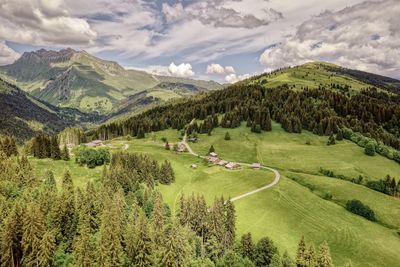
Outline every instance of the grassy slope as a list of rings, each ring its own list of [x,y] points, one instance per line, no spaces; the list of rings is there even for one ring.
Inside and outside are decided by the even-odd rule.
[[[347,84],[351,87],[353,91],[359,91],[360,89],[370,87],[370,85],[349,77],[342,75],[336,75],[329,71],[324,68],[324,66],[329,66],[330,64],[322,62],[312,62],[289,69],[285,69],[276,73],[269,75],[265,75],[258,79],[251,82],[262,82],[265,86],[270,87],[274,87],[287,83],[290,87],[294,86],[294,88],[299,90],[303,87],[316,88],[320,85],[331,85],[332,83],[337,84],[343,85]]]
[[[254,134],[244,127],[229,130],[232,140],[224,142],[223,137],[227,129],[214,129],[212,136],[200,135],[200,142],[192,145],[195,151],[205,154],[212,143],[221,156],[227,159],[246,161],[261,161],[265,164],[279,168],[283,176],[279,184],[272,188],[235,202],[237,213],[237,232],[238,236],[250,230],[256,239],[266,235],[272,237],[282,252],[287,249],[294,258],[297,244],[302,235],[318,246],[324,239],[328,241],[336,265],[341,265],[350,258],[355,266],[396,266],[399,260],[398,247],[400,247],[400,239],[396,231],[380,224],[368,221],[345,210],[342,206],[348,199],[358,198],[376,210],[378,217],[384,224],[399,228],[400,216],[398,211],[399,201],[361,186],[345,181],[303,173],[317,173],[320,163],[326,167],[349,176],[361,173],[371,173],[370,179],[381,178],[389,172],[393,175],[400,173],[400,165],[379,156],[373,157],[364,156],[362,149],[354,144],[346,141],[331,147],[326,146],[326,137],[318,137],[306,132],[299,134],[289,134],[284,132],[275,122],[271,133]],[[166,201],[174,211],[175,204],[182,192],[186,194],[197,192],[204,193],[208,202],[222,194],[226,197],[235,195],[248,191],[265,183],[264,175],[267,174],[267,182],[273,180],[272,173],[251,170],[229,171],[222,168],[207,166],[202,160],[186,154],[175,154],[165,150],[160,141],[161,137],[166,137],[171,143],[178,140],[179,133],[173,129],[151,134],[142,140],[121,138],[108,142],[119,151],[125,144],[129,144],[128,151],[145,153],[159,160],[170,160],[176,173],[176,182],[169,186],[158,186]],[[72,161],[67,164],[72,170],[75,182],[81,187],[88,178],[99,179],[102,168],[91,170],[77,166]],[[58,179],[65,168],[64,162],[41,161],[33,160],[35,166],[43,170],[51,164]],[[318,196],[329,191],[334,196],[332,201],[325,200]],[[195,171],[190,168],[191,163],[196,163],[200,166]],[[301,184],[312,184],[314,192]],[[291,181],[287,176],[296,177],[300,182]],[[311,140],[312,146],[305,145],[306,140]]]
[[[272,166],[281,169],[317,174],[320,167],[332,170],[336,173],[345,175],[351,177],[358,177],[358,175],[363,175],[372,179],[379,179],[384,178],[388,173],[396,177],[400,172],[400,165],[393,161],[380,156],[370,157],[365,155],[362,148],[349,141],[342,141],[334,146],[326,146],[327,137],[316,136],[309,132],[305,131],[301,134],[288,134],[282,129],[278,123],[273,123],[273,131],[259,135],[251,133],[248,128],[242,127],[234,129],[228,129],[218,128],[214,130],[212,136],[200,135],[200,142],[192,145],[193,149],[201,154],[206,154],[211,143],[213,144],[217,152],[224,157],[234,160],[239,160],[244,158],[251,162],[259,161],[268,166]],[[233,139],[229,142],[224,141],[224,134],[228,131]],[[306,141],[310,141],[312,145],[306,145]]]

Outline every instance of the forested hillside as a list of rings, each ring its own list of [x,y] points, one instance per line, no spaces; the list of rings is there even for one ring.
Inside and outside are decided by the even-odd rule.
[[[218,114],[223,114],[220,123],[221,127],[232,128],[237,127],[243,121],[247,121],[247,126],[258,131],[268,131],[271,119],[281,123],[283,128],[288,132],[301,132],[304,128],[318,135],[325,135],[336,134],[345,129],[360,133],[365,137],[359,140],[363,142],[373,141],[376,147],[389,157],[400,161],[399,152],[391,151],[388,147],[398,150],[400,149],[400,105],[400,96],[389,93],[372,87],[359,90],[358,94],[351,94],[336,87],[338,85],[320,86],[315,89],[304,88],[300,90],[296,90],[285,84],[272,89],[250,80],[249,84],[242,82],[220,91],[213,92],[200,99],[191,99],[185,102],[158,107],[123,121],[103,125],[92,133],[95,137],[106,139],[125,135],[140,136],[144,133],[170,128],[182,129],[194,118],[206,121],[195,130],[206,133],[218,125],[215,118]]]
[[[96,115],[86,114],[74,109],[62,108],[58,108],[34,98],[30,96],[15,86],[1,79],[0,80],[0,125],[1,123],[0,134],[14,135],[16,137],[20,140],[24,140],[33,136],[35,132],[44,131],[44,132],[55,133],[60,131],[66,127],[78,123],[91,122],[100,120],[100,117]]]

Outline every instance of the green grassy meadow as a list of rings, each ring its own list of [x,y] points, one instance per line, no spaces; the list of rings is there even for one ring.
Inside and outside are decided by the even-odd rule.
[[[379,179],[389,174],[397,178],[400,173],[400,165],[379,155],[372,157],[364,155],[363,149],[348,141],[341,141],[335,146],[326,146],[327,137],[320,137],[304,131],[300,134],[289,134],[283,131],[278,123],[273,123],[273,131],[260,134],[251,133],[249,129],[243,126],[235,129],[214,128],[211,136],[199,135],[199,142],[191,145],[194,151],[200,154],[206,154],[211,144],[215,147],[217,153],[224,159],[243,162],[259,162],[277,169],[282,173],[281,181],[276,186],[235,202],[237,221],[237,237],[246,232],[251,232],[255,240],[265,236],[272,238],[282,253],[287,250],[294,258],[298,241],[304,235],[307,242],[312,242],[317,246],[325,240],[329,243],[335,264],[339,266],[351,259],[354,266],[396,266],[400,259],[400,236],[397,232],[400,227],[400,200],[385,195],[347,181],[321,176],[317,171],[322,167],[350,177],[357,177],[361,174],[370,179]],[[147,154],[159,161],[170,160],[176,175],[176,181],[171,186],[159,185],[158,187],[172,211],[176,211],[176,204],[181,194],[203,193],[208,202],[222,195],[226,198],[235,196],[249,191],[271,182],[274,177],[272,172],[261,170],[256,171],[247,168],[231,171],[220,167],[208,165],[204,160],[185,153],[179,154],[164,149],[161,138],[166,137],[171,145],[179,140],[180,132],[172,129],[159,132],[147,134],[145,139],[124,137],[105,142],[115,151],[121,150],[125,145],[129,145],[127,151]],[[97,181],[101,177],[102,167],[90,169],[76,165],[72,160],[68,162],[31,159],[36,170],[53,169],[58,180],[67,168],[71,170],[75,184],[83,187],[87,180]],[[377,214],[378,222],[372,222],[349,212],[343,207],[347,201],[354,198],[358,199],[370,206]],[[232,139],[226,142],[223,137],[228,130]],[[326,200],[321,197],[327,192],[332,195],[332,199]],[[197,170],[190,167],[194,163],[198,165]],[[310,145],[305,144],[310,140]]]

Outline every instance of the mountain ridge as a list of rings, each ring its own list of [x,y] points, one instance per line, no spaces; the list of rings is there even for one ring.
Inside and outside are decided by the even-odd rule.
[[[193,86],[198,90],[187,90],[183,95],[192,94],[200,91],[217,90],[223,86],[213,81],[205,81],[173,77],[156,76],[140,70],[127,70],[116,62],[101,59],[94,56],[85,51],[77,51],[70,48],[55,51],[42,49],[36,51],[26,52],[12,64],[4,66],[0,68],[6,76],[25,91],[40,99],[59,107],[72,107],[87,112],[96,112],[102,114],[107,114],[118,111],[118,107],[130,96],[153,88],[165,81],[181,85],[188,84]],[[161,90],[169,90],[172,88],[157,88]],[[180,98],[180,94],[174,96]],[[177,86],[182,88],[185,86]]]

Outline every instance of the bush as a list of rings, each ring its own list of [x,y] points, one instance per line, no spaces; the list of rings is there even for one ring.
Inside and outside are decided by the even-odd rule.
[[[375,154],[375,146],[374,142],[371,141],[369,142],[365,145],[365,154],[370,156],[374,156]]]
[[[364,204],[360,201],[355,199],[351,200],[349,200],[346,204],[346,209],[353,213],[361,216],[367,219],[372,221],[376,221],[374,211],[368,206]]]
[[[88,148],[84,146],[81,146],[76,149],[75,153],[76,157],[76,162],[81,165],[87,165],[87,167],[92,168],[103,165],[103,164],[111,162],[110,161],[110,152],[106,149],[103,148],[97,149]]]

